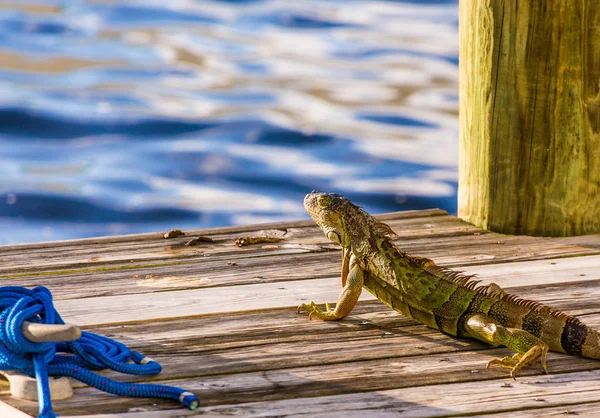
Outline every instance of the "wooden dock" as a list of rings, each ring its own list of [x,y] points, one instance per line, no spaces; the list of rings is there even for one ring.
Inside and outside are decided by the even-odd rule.
[[[186,236],[166,240],[160,233],[0,247],[0,285],[47,286],[54,294],[56,307],[66,321],[116,339],[162,363],[161,375],[140,378],[108,372],[104,374],[118,380],[158,382],[183,387],[201,397],[202,407],[190,412],[171,401],[118,397],[75,383],[75,394],[71,399],[53,402],[55,411],[63,416],[142,418],[200,416],[400,416],[404,417],[455,416],[522,417],[573,414],[600,415],[600,362],[551,353],[548,365],[551,375],[544,375],[539,364],[522,371],[517,383],[507,377],[506,370],[485,370],[488,360],[510,354],[505,348],[491,348],[478,342],[451,338],[399,315],[364,292],[358,307],[348,318],[337,322],[309,321],[306,313],[296,314],[296,306],[304,301],[335,302],[340,290],[339,275],[341,256],[339,247],[328,241],[312,221],[186,231]],[[580,317],[587,324],[600,328],[600,234],[567,238],[537,238],[486,233],[437,209],[380,215],[399,235],[397,242],[405,251],[434,259],[439,264],[478,274],[484,284],[492,281],[515,294],[548,304]],[[10,398],[5,388],[0,404],[0,417],[37,415],[37,403]],[[259,235],[262,230],[285,240],[239,248],[233,242],[242,236]],[[198,235],[213,240],[188,247],[185,243]]]

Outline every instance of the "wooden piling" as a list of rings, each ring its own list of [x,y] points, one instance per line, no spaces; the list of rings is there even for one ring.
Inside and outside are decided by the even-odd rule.
[[[600,2],[593,0],[460,0],[460,123],[459,216],[479,227],[503,233],[551,236],[581,235],[600,231]]]

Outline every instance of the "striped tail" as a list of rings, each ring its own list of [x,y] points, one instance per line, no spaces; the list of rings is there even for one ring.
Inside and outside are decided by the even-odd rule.
[[[491,302],[488,308],[480,311],[498,321],[504,326],[519,328],[529,332],[547,343],[551,351],[565,353],[595,359],[600,359],[600,332],[585,325],[577,318],[538,302],[521,298],[518,296],[507,293],[494,284],[476,288],[480,305],[486,305]],[[485,296],[491,297],[493,301],[485,302]]]
[[[563,314],[558,316],[552,315],[544,321],[539,337],[545,341],[549,346],[551,351],[564,352],[568,354],[581,356],[594,359],[600,359],[600,332],[583,324],[578,318]]]
[[[568,342],[570,337],[565,337],[565,345],[570,348],[573,353],[585,357],[595,359],[600,359],[600,334],[598,331],[583,324],[577,320],[580,324],[579,328],[573,326],[570,331],[566,331],[568,326],[565,326],[565,330],[567,334],[571,333],[575,334],[571,340],[571,343]]]

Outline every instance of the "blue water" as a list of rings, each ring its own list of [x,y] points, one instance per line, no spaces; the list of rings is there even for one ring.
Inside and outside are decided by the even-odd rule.
[[[399,1],[343,0],[231,0],[211,1],[13,0],[0,6],[0,244],[226,225],[307,218],[302,206],[303,195],[313,189],[340,192],[373,213],[437,207],[456,212],[457,162],[457,0]]]

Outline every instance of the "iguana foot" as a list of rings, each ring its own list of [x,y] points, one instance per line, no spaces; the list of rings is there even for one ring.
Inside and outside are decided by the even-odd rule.
[[[505,327],[498,323],[493,319],[483,314],[474,314],[466,318],[465,327],[468,336],[487,342],[495,346],[504,345],[518,353],[511,357],[506,357],[502,359],[496,359],[489,362],[487,368],[495,365],[511,369],[510,376],[515,379],[517,372],[525,366],[534,363],[538,357],[541,359],[542,366],[547,374],[546,358],[549,348],[548,344],[538,337],[526,331],[521,329]]]
[[[335,311],[331,309],[329,304],[326,304],[325,310],[323,310],[317,306],[313,301],[308,304],[303,304],[299,305],[297,310],[298,314],[302,310],[309,312],[309,321],[314,317],[323,320],[332,320],[341,319],[341,316],[335,313]]]
[[[486,368],[488,369],[492,366],[498,366],[504,368],[512,369],[513,368],[518,364],[519,360],[517,357],[520,356],[517,352],[513,357],[505,356],[504,358],[500,359],[494,359],[492,360],[488,363]]]
[[[517,372],[521,370],[525,366],[534,363],[539,357],[543,368],[547,375],[548,373],[546,360],[549,346],[540,344],[533,347],[524,354],[517,353],[511,357],[506,356],[502,359],[493,359],[488,363],[487,368],[488,369],[492,366],[499,366],[503,368],[511,369],[510,375],[515,381]]]

